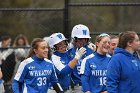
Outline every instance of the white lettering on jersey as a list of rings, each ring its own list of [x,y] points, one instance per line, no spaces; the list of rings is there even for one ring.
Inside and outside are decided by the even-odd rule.
[[[53,70],[36,70],[32,71],[29,71],[31,77],[32,76],[42,76],[51,75],[52,71]]]
[[[92,70],[92,75],[97,76],[106,76],[107,70]]]

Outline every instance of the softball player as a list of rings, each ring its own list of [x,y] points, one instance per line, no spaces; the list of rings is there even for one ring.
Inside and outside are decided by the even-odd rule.
[[[128,31],[120,34],[119,39],[118,47],[115,49],[115,53],[112,57],[110,61],[108,66],[107,79],[107,89],[108,93],[139,93],[140,91],[140,59],[138,59],[137,55],[133,54],[136,50],[137,51],[140,46],[140,41],[138,35],[133,31]]]
[[[77,66],[75,67],[73,72],[71,76],[72,76],[72,80],[73,82],[72,87],[74,92],[77,93],[83,93],[81,89],[81,80],[80,73],[81,63],[84,58],[89,55],[93,53],[93,50],[92,49],[88,47],[89,39],[91,38],[90,35],[88,27],[84,25],[80,24],[78,25],[77,25],[73,27],[71,35],[72,41],[71,41],[73,45],[73,49],[72,47],[69,51],[69,55],[70,55],[72,59],[75,55],[76,54],[76,50],[82,47],[86,48],[86,53],[82,56],[78,62],[79,63],[75,65]]]
[[[97,49],[94,54],[92,54],[88,56],[83,60],[80,71],[82,83],[82,87],[84,92],[87,93],[106,93],[106,80],[107,66],[110,59],[110,56],[107,56],[108,51],[110,43],[110,36],[107,34],[103,33],[96,37],[96,45]]]
[[[63,34],[61,33],[55,33],[51,35],[48,41],[48,43],[50,47],[53,51],[53,53],[51,57],[51,59],[54,65],[55,65],[56,71],[60,85],[61,85],[65,93],[71,93],[70,90],[71,92],[70,88],[71,80],[71,75],[70,75],[78,61],[86,51],[85,47],[84,49],[83,47],[76,51],[76,54],[74,58],[73,59],[72,61],[68,53],[67,49],[68,43],[67,45],[67,40]]]
[[[33,40],[31,45],[31,49],[29,54],[29,58],[26,59],[22,62],[21,63],[15,76],[14,80],[12,84],[12,86],[14,93],[47,93],[48,88],[50,83],[53,85],[56,85],[58,81],[57,80],[57,79],[52,62],[49,60],[44,58],[46,58],[48,54],[48,48],[47,43],[43,40],[39,38],[37,38]],[[20,90],[20,86],[21,84],[22,88]],[[60,91],[58,93],[61,91],[63,91],[61,88]]]

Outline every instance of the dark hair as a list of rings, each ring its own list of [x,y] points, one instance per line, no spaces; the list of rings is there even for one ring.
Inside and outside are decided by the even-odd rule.
[[[127,32],[120,33],[119,36],[119,40],[118,47],[125,49],[127,47],[127,43],[130,42],[131,43],[135,38],[136,32],[132,31],[125,31]]]
[[[8,35],[5,35],[1,37],[1,40],[2,42],[8,40],[12,38]]]
[[[33,57],[31,56],[35,55],[34,49],[37,49],[39,44],[37,44],[44,41],[46,41],[40,38],[36,38],[34,39],[33,40],[31,44],[31,47],[28,55],[27,58],[29,57]]]

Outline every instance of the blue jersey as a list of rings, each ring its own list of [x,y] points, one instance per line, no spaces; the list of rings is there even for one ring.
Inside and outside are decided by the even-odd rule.
[[[35,56],[31,57],[33,58],[29,58],[25,60],[22,62],[21,63],[17,72],[15,76],[14,80],[12,84],[12,87],[14,91],[14,93],[20,93],[19,90],[19,84],[17,83],[21,83],[23,86],[24,84],[23,91],[21,92],[26,93],[47,93],[48,88],[50,83],[52,83],[52,85],[58,82],[57,79],[54,69],[52,62],[47,59],[40,59]]]
[[[80,71],[82,83],[82,87],[84,92],[89,91],[92,93],[98,93],[102,92],[106,90],[106,76],[108,63],[110,59],[110,56],[104,55],[98,54],[100,53],[95,52],[95,53],[88,56],[83,60]]]
[[[140,91],[140,60],[134,55],[128,52],[124,49],[120,48],[116,48],[115,50],[115,54],[112,57],[110,61],[108,66],[107,79],[107,89],[108,93],[139,93]]]
[[[75,84],[81,84],[81,80],[80,71],[82,60],[87,56],[93,53],[93,50],[87,46],[85,46],[86,50],[86,52],[78,62],[75,67],[73,73],[71,74],[72,78],[72,80],[73,80]],[[70,49],[69,51],[69,55],[70,55],[72,59],[76,56],[75,55],[77,48],[73,47],[75,48]]]
[[[69,57],[68,52],[62,53],[56,52],[55,51],[51,57],[51,59],[54,65],[55,65],[56,71],[60,85],[62,86],[63,90],[67,90],[69,88],[71,80],[71,78],[70,73],[74,70],[70,68],[68,64],[70,61],[70,55]]]

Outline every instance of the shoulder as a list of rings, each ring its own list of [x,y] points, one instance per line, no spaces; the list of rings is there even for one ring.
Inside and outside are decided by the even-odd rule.
[[[123,54],[119,53],[115,54],[111,57],[111,59],[120,60],[120,57],[122,60]]]
[[[46,58],[44,60],[48,63],[52,64],[52,61]]]
[[[22,61],[21,64],[22,65],[26,65],[34,61],[31,57],[29,58],[28,58]]]
[[[83,62],[85,62],[93,58],[95,55],[93,53],[87,56],[83,59]]]
[[[110,58],[109,65],[110,66],[112,66],[117,67],[121,65],[122,64],[122,60],[125,60],[123,59],[121,54],[115,54]]]
[[[30,57],[26,59],[22,62],[26,63],[29,63],[33,61],[35,61]]]
[[[60,60],[60,57],[54,54],[52,54],[51,59],[54,60],[55,59],[56,60]]]

